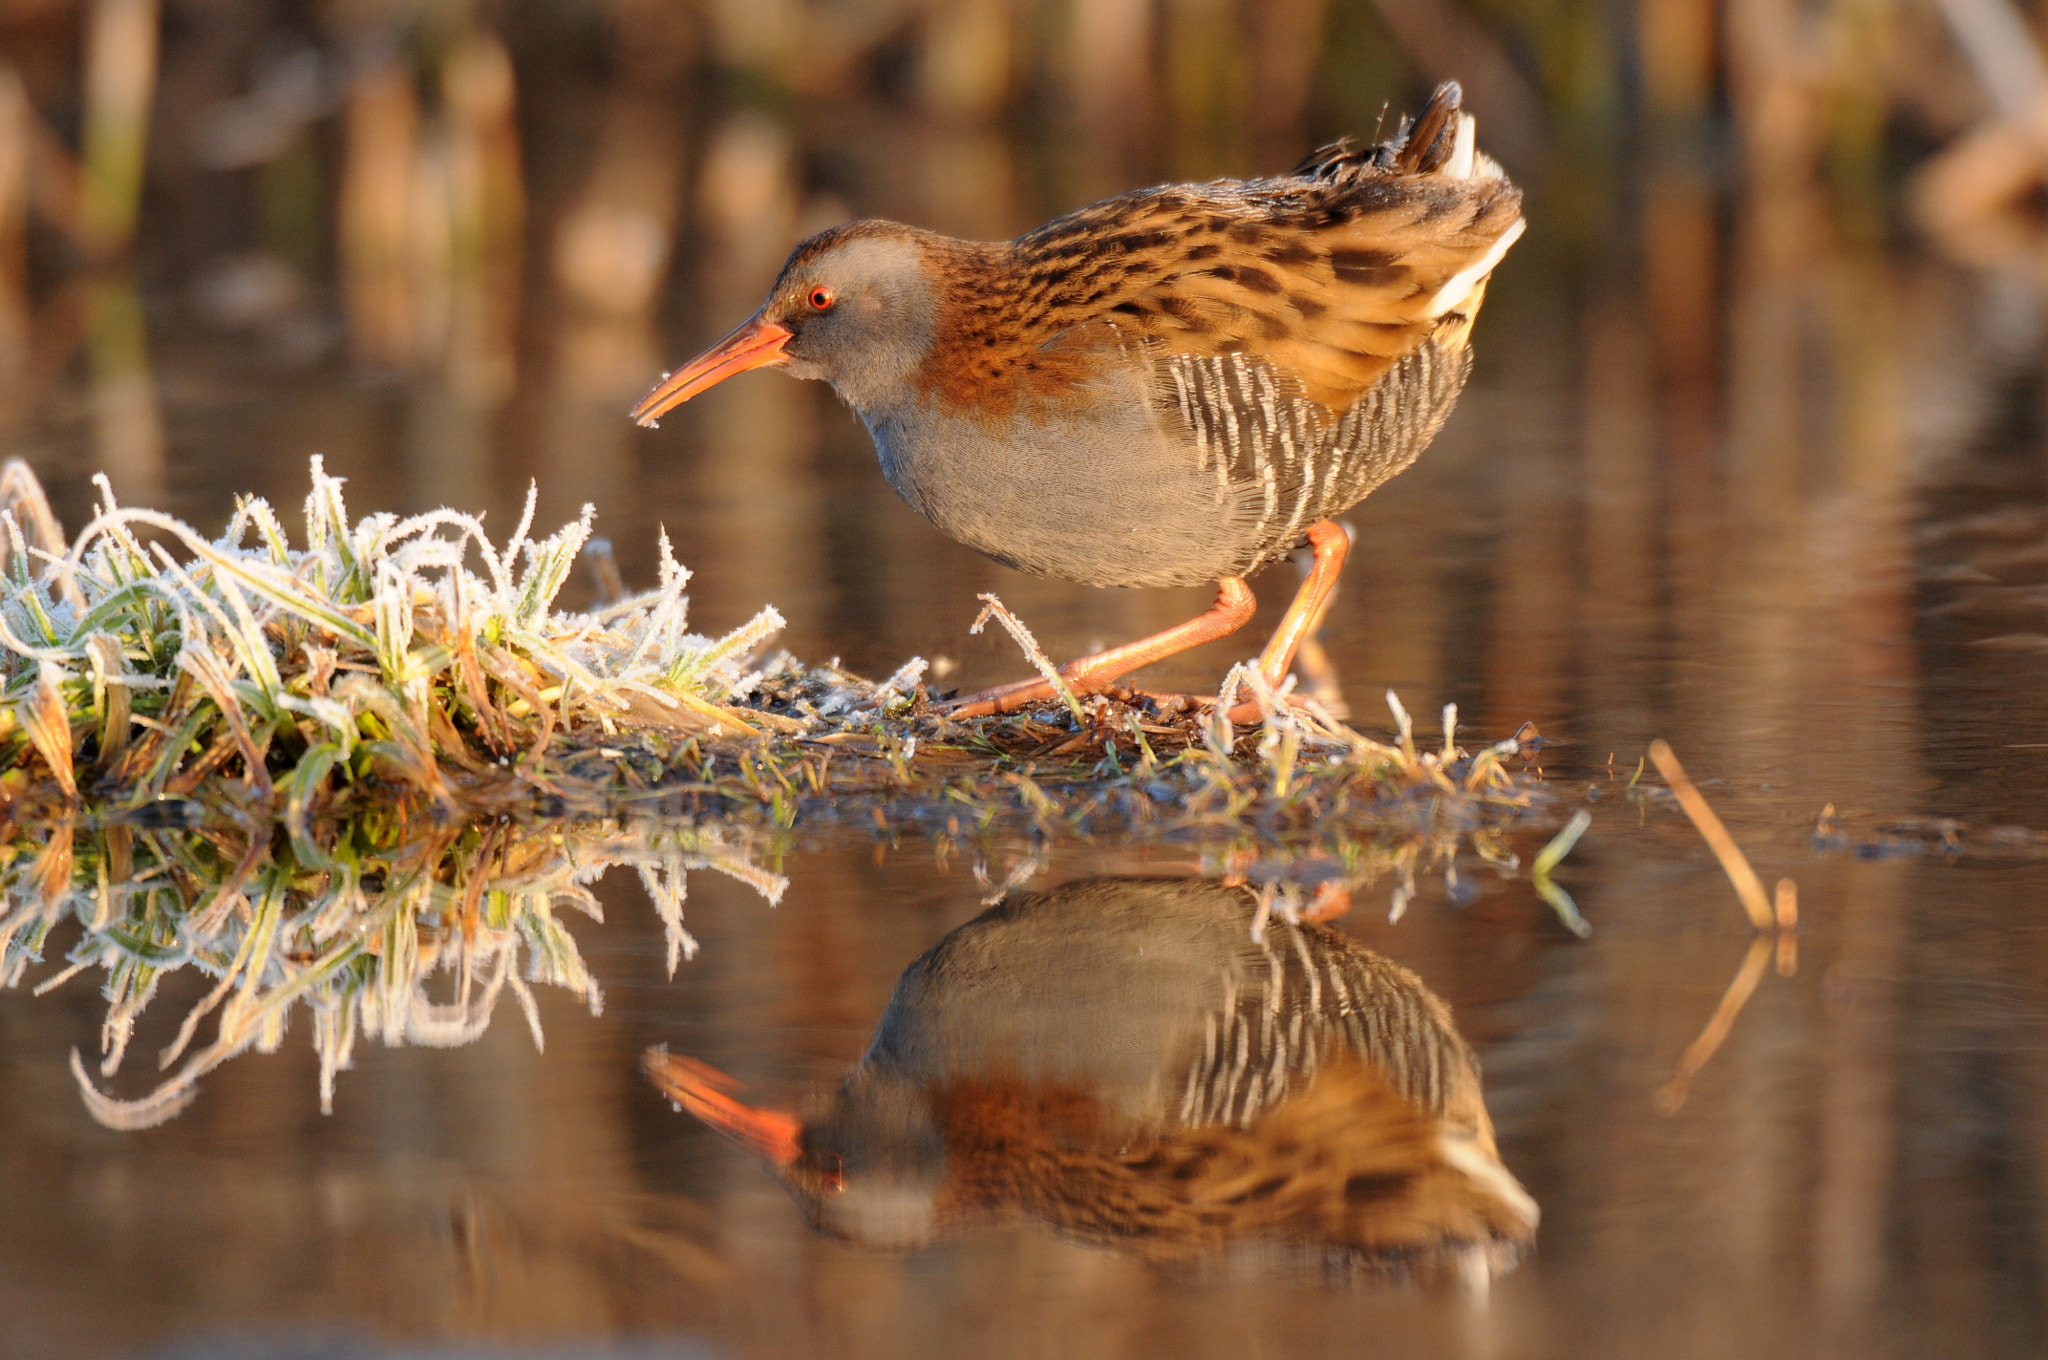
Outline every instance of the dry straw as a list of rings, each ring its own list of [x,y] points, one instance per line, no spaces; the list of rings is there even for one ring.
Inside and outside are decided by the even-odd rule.
[[[1752,942],[1743,962],[1699,1036],[1681,1055],[1671,1079],[1657,1092],[1656,1105],[1665,1115],[1673,1114],[1684,1104],[1696,1075],[1718,1052],[1761,980],[1775,942],[1780,974],[1789,976],[1796,967],[1797,888],[1793,880],[1784,877],[1777,883],[1775,901],[1766,897],[1762,882],[1738,844],[1688,775],[1668,744],[1660,738],[1651,743],[1648,752],[1679,804],[1714,853],[1759,937]]]

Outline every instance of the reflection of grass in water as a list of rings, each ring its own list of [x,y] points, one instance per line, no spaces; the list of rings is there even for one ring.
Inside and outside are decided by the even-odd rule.
[[[53,939],[77,930],[61,968],[38,983],[38,994],[97,969],[108,1006],[101,1034],[102,1078],[119,1071],[139,1017],[166,976],[189,966],[214,981],[157,1059],[169,1076],[139,1100],[105,1096],[75,1054],[73,1071],[93,1116],[113,1128],[146,1128],[175,1116],[193,1099],[199,1079],[240,1052],[277,1050],[295,1008],[310,1012],[324,1109],[360,1035],[389,1044],[460,1045],[479,1038],[508,990],[542,1042],[530,982],[548,982],[598,1007],[599,992],[559,914],[566,907],[599,916],[587,884],[611,865],[635,864],[665,926],[670,973],[696,947],[681,922],[685,871],[716,867],[778,901],[785,883],[745,850],[758,839],[778,854],[794,833],[730,818],[631,826],[615,821],[441,820],[418,798],[282,826],[261,818],[208,820],[195,800],[165,799],[92,818],[71,815],[36,828],[15,824],[0,851],[0,986],[17,986]],[[1160,758],[1087,795],[1088,780],[1044,784],[1017,772],[1004,784],[1042,833],[1088,836],[1091,817],[1148,780],[1174,791],[1158,799],[1161,833],[1206,851],[1204,872],[1256,885],[1269,909],[1286,916],[1326,909],[1337,892],[1391,877],[1396,915],[1414,893],[1417,874],[1436,868],[1453,877],[1458,853],[1469,849],[1504,873],[1516,867],[1502,827],[1481,814],[1507,802],[1499,748],[1474,757],[1419,751],[1407,735],[1391,758],[1413,762],[1412,787],[1400,804],[1360,804],[1370,817],[1343,815],[1347,784],[1337,779],[1275,791],[1277,776],[1205,753]],[[855,796],[881,838],[927,837],[941,858],[960,845],[986,854],[998,819],[961,790],[934,796],[909,782]],[[1361,771],[1359,798],[1381,788]],[[1496,804],[1473,795],[1493,787]]]
[[[324,1109],[331,1108],[334,1074],[348,1066],[358,1036],[388,1043],[454,1047],[481,1037],[503,992],[513,994],[540,1046],[542,1037],[530,982],[560,986],[598,1010],[601,996],[559,914],[565,907],[602,919],[588,883],[613,864],[636,864],[668,932],[670,969],[695,946],[680,922],[686,870],[720,868],[777,901],[785,884],[714,833],[587,823],[543,832],[506,821],[439,827],[367,817],[285,838],[260,830],[149,827],[119,822],[82,829],[62,824],[32,859],[17,853],[0,868],[0,985],[14,986],[67,920],[83,927],[62,968],[37,986],[38,995],[89,969],[104,974],[103,1077],[119,1070],[138,1019],[165,977],[189,966],[215,980],[159,1056],[159,1069],[175,1071],[143,1099],[117,1100],[100,1093],[74,1052],[73,1069],[93,1116],[115,1128],[145,1128],[176,1116],[193,1098],[199,1078],[240,1052],[277,1050],[295,1008],[310,1012]],[[428,980],[447,973],[443,1000],[430,997]],[[211,1015],[211,1041],[197,1037]]]
[[[358,1037],[393,1045],[458,1046],[480,1039],[508,991],[542,1046],[533,982],[560,987],[598,1011],[602,996],[562,918],[566,909],[603,919],[589,884],[614,865],[635,866],[664,926],[670,975],[698,947],[681,923],[687,870],[715,868],[779,902],[787,880],[761,866],[754,847],[779,855],[788,833],[759,833],[728,823],[634,825],[615,821],[565,821],[538,826],[503,818],[457,823],[375,812],[286,831],[267,822],[186,824],[196,803],[156,803],[128,816],[59,822],[41,843],[24,832],[0,849],[0,987],[17,987],[52,946],[65,949],[62,965],[35,983],[37,996],[96,970],[108,1006],[100,1035],[101,1079],[120,1072],[140,1017],[167,978],[189,967],[213,982],[156,1058],[166,1077],[138,1099],[103,1094],[76,1051],[71,1066],[89,1111],[107,1127],[138,1130],[172,1119],[192,1102],[201,1078],[242,1052],[276,1052],[297,1009],[310,1014],[323,1110],[331,1110],[336,1073],[349,1067]],[[1317,840],[1311,852],[1255,854],[1242,840],[1214,842],[1202,872],[1257,886],[1268,909],[1291,917],[1326,907],[1325,890],[1394,877],[1396,911],[1413,892],[1418,871],[1448,865],[1462,843],[1505,870],[1513,862],[1498,834],[1476,827],[1468,837],[1421,831]],[[1004,889],[1028,879],[1039,862],[1027,857]]]

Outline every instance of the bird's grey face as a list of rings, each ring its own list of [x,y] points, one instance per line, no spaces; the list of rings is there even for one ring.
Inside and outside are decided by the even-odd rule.
[[[877,1248],[906,1249],[927,1243],[935,1236],[945,1180],[946,1148],[924,1091],[898,1078],[858,1070],[840,1090],[815,1102],[808,1115],[753,1106],[734,1097],[738,1083],[699,1060],[657,1048],[644,1055],[644,1068],[656,1087],[679,1107],[767,1159],[820,1231]]]
[[[783,348],[786,369],[794,376],[821,379],[833,385],[856,409],[873,410],[909,380],[928,351],[932,335],[932,294],[922,255],[913,237],[897,235],[854,235],[819,246],[817,237],[794,252],[761,312],[764,319],[791,332]]]
[[[947,1160],[943,1138],[931,1121],[928,1103],[908,1090],[871,1089],[892,1085],[855,1080],[805,1125],[800,1156],[781,1172],[814,1226],[820,1231],[876,1249],[901,1250],[924,1246],[936,1237]]]
[[[862,414],[878,414],[901,392],[923,360],[932,338],[933,290],[916,232],[890,224],[854,223],[816,235],[794,250],[761,309],[718,344],[665,378],[631,413],[641,425],[652,425],[661,414],[736,373],[759,367],[780,367],[795,376],[825,380]]]
[[[835,1171],[823,1174],[818,1192],[800,1198],[807,1216],[817,1231],[876,1250],[912,1250],[932,1243],[939,1229],[937,1206],[940,1183],[936,1177],[901,1174],[894,1169],[853,1175]]]

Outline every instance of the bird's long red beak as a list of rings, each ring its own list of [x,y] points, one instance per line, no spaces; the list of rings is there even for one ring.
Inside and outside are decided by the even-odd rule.
[[[653,427],[660,415],[738,372],[765,366],[778,366],[785,361],[782,351],[794,332],[757,314],[707,351],[665,378],[630,413],[640,426]]]
[[[801,1124],[793,1114],[747,1106],[729,1094],[739,1083],[703,1062],[656,1047],[645,1052],[642,1066],[658,1089],[698,1119],[770,1160],[778,1168],[795,1162],[801,1154]]]

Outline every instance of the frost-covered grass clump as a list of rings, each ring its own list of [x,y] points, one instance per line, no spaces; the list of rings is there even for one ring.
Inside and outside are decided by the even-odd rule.
[[[783,622],[772,608],[718,641],[687,632],[686,572],[662,541],[659,587],[588,614],[558,612],[553,604],[591,532],[591,512],[542,541],[530,540],[534,496],[508,542],[493,545],[476,517],[447,510],[406,518],[376,513],[351,524],[338,480],[316,460],[297,545],[265,500],[242,499],[224,534],[212,540],[163,512],[117,506],[103,478],[99,512],[67,545],[32,473],[16,461],[0,477],[0,789],[20,820],[24,805],[130,806],[209,788],[302,821],[339,789],[369,779],[400,784],[455,811],[464,791],[502,783],[561,743],[584,744],[627,727],[746,739],[756,734],[748,719],[721,704],[748,689],[747,659]]]

